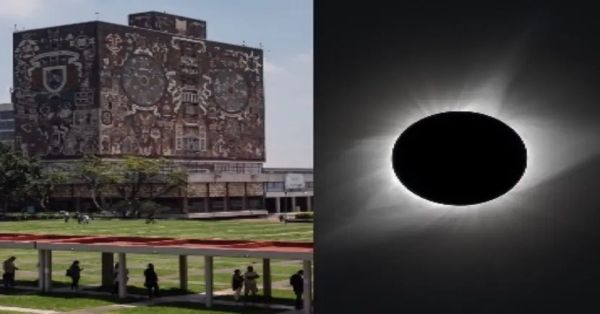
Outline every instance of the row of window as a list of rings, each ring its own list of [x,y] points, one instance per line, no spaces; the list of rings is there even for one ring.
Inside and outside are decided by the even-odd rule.
[[[262,170],[262,166],[259,164],[237,163],[216,163],[215,166],[215,172],[239,173],[252,174],[260,174]]]
[[[14,119],[14,112],[12,111],[1,111],[0,114],[0,120],[10,120]]]
[[[285,186],[284,182],[267,182],[266,185],[266,190],[269,192],[284,192],[285,190]],[[313,182],[305,182],[305,190],[313,190]]]
[[[3,141],[10,140],[14,140],[14,132],[12,131],[8,131],[10,132],[0,132],[0,140],[5,140]]]
[[[0,121],[0,130],[10,130],[10,131],[14,130],[14,121],[8,120],[10,121]]]

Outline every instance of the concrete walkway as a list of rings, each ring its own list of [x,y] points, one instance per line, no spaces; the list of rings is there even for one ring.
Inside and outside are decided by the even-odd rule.
[[[182,302],[183,303],[197,303],[204,304],[205,300],[204,292],[199,294],[193,294],[170,296],[162,297],[124,304],[116,304],[92,308],[83,309],[67,312],[62,312],[65,314],[99,314],[108,313],[119,309],[128,308],[166,303]],[[294,311],[289,312],[293,307],[285,305],[248,302],[238,302],[213,299],[213,304],[216,304],[232,306],[249,306],[259,308],[279,309],[288,314],[301,313]],[[230,295],[232,291],[228,290],[216,291],[213,296]]]
[[[160,297],[148,300],[146,295],[142,295],[128,294],[129,297],[138,298],[141,300],[125,304],[113,304],[91,308],[80,309],[66,312],[62,312],[34,309],[15,307],[8,307],[0,306],[0,310],[14,311],[16,312],[36,314],[54,314],[58,313],[67,314],[101,314],[113,312],[122,309],[165,303],[181,302],[184,303],[199,303],[203,304],[205,301],[205,293],[192,294],[168,296]],[[257,308],[265,308],[281,310],[283,314],[300,314],[304,312],[294,310],[292,306],[277,304],[246,302],[242,302],[213,299],[213,304],[217,304],[231,306],[249,306]],[[65,293],[75,293],[85,295],[105,296],[110,295],[108,292],[94,291],[84,288],[74,292],[68,287],[52,288],[52,292]],[[31,286],[17,286],[16,289],[31,292],[37,292],[39,288]],[[227,295],[231,295],[231,289],[226,289],[213,292],[214,297]]]
[[[32,314],[52,314],[59,313],[59,312],[48,310],[43,310],[27,308],[19,307],[5,306],[1,306],[0,304],[0,311],[5,311],[16,312]]]

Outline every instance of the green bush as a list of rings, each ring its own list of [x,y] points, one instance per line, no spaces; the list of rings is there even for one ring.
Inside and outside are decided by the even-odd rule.
[[[314,213],[312,212],[300,212],[302,213],[295,214],[295,218],[298,219],[314,219]]]

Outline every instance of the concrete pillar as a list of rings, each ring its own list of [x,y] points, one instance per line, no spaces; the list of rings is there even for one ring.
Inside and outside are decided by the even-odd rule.
[[[223,206],[223,211],[228,211],[229,209],[229,200],[227,196],[226,196],[222,199],[224,199]]]
[[[41,249],[38,249],[38,287],[40,291],[44,292],[45,284],[44,285],[45,275],[45,258],[46,260],[45,250]]]
[[[78,195],[75,199],[75,208],[77,211],[81,211],[81,197]]]
[[[247,184],[248,183],[244,182],[244,193],[242,199],[242,210],[248,210],[247,197],[248,193],[247,188]]]
[[[291,205],[292,209],[291,211],[294,212],[296,211],[296,198],[297,197],[293,196],[291,198],[292,207]]]
[[[209,199],[208,194],[205,198],[204,196],[203,202],[204,208],[204,212],[208,212],[210,211],[209,206]]]
[[[126,254],[124,253],[118,253],[118,261],[119,265],[118,274],[119,289],[118,294],[119,298],[126,298],[127,294],[126,267]]]
[[[181,213],[186,214],[189,212],[189,204],[187,196],[188,195],[184,195],[181,199]]]
[[[205,306],[208,308],[212,306],[213,298],[213,256],[204,256],[204,263],[205,295]]]
[[[187,256],[185,255],[179,255],[179,273],[180,285],[180,289],[185,290],[189,289],[188,288],[188,263]]]
[[[279,213],[281,212],[281,199],[280,197],[276,197],[275,199],[276,201],[275,200],[276,208],[276,212]]]
[[[311,196],[307,196],[306,200],[307,204],[306,207],[307,211],[312,211],[312,203]]]
[[[271,294],[272,289],[271,270],[270,263],[270,259],[264,257],[263,262],[263,286],[264,296],[268,298],[270,298],[272,293]]]
[[[50,292],[52,287],[52,251],[50,250],[45,250],[45,255],[44,274],[45,272],[44,281],[44,291],[46,292]]]
[[[102,252],[101,255],[101,260],[102,286],[105,287],[112,287],[113,283],[114,273],[113,275],[114,263],[114,254],[111,252]]]
[[[304,291],[303,295],[304,309],[304,313],[308,314],[312,313],[312,274],[311,261],[307,260],[303,261],[304,283]]]

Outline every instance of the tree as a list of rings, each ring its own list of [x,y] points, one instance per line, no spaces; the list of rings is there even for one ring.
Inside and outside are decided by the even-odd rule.
[[[98,210],[102,210],[102,194],[112,187],[116,189],[123,199],[119,202],[117,207],[124,212],[129,209],[141,209],[141,200],[151,200],[186,184],[187,180],[187,173],[165,159],[152,159],[133,156],[129,156],[117,161],[108,161],[89,154],[77,163],[74,169],[75,177],[88,187],[92,201]],[[157,189],[151,195],[143,193],[142,188],[152,185]]]
[[[134,156],[128,156],[118,163],[120,177],[115,181],[117,188],[124,200],[128,202],[130,209],[140,209],[140,203],[142,199],[151,200],[167,193],[186,184],[187,182],[187,173],[183,170],[175,166],[175,164],[162,158],[158,159],[152,159]],[[142,192],[143,187],[153,185],[157,190],[145,195]]]
[[[34,159],[29,158],[5,145],[0,144],[0,201],[2,201],[3,210],[6,211],[8,206],[8,201],[21,199],[25,194],[32,179],[39,175],[40,171],[39,163]]]
[[[87,155],[75,164],[74,171],[74,177],[86,186],[90,192],[90,196],[95,206],[99,211],[103,209],[100,201],[103,192],[113,184],[120,182],[122,175],[118,172],[121,170],[112,163],[105,161],[94,155]]]
[[[32,174],[28,184],[28,195],[33,198],[37,199],[39,204],[42,209],[46,210],[50,202],[53,193],[58,185],[67,184],[72,176],[70,172],[60,167],[47,167]]]

